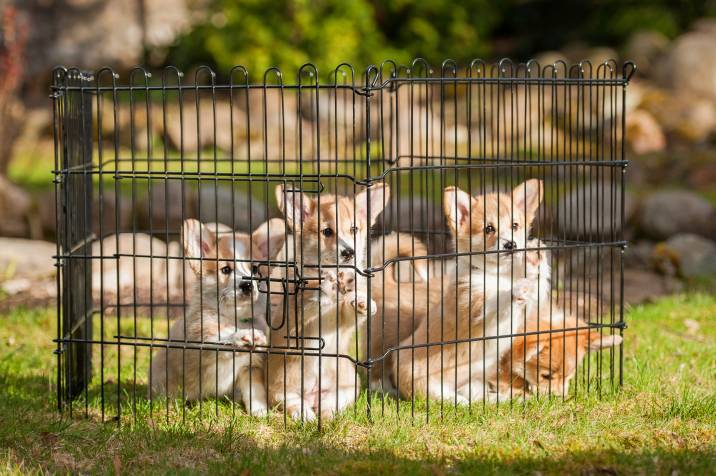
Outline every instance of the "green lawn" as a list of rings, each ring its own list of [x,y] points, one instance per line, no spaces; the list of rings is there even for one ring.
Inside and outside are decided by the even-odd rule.
[[[111,420],[112,410],[107,408],[108,422],[102,423],[95,385],[88,401],[89,417],[84,417],[84,403],[80,403],[73,417],[59,417],[55,409],[53,382],[55,373],[52,338],[55,329],[53,311],[18,311],[0,318],[0,473],[57,472],[107,473],[166,472],[198,472],[252,474],[322,473],[337,474],[483,474],[487,473],[548,474],[706,474],[716,469],[716,297],[692,295],[672,298],[628,310],[624,387],[619,391],[605,390],[565,401],[544,399],[495,408],[447,411],[442,421],[436,408],[430,412],[436,417],[425,425],[423,413],[411,424],[409,409],[397,413],[389,408],[384,416],[369,422],[361,408],[325,425],[320,434],[313,425],[284,425],[281,416],[256,421],[222,403],[216,418],[214,404],[205,404],[199,420],[197,406],[188,409],[183,425],[177,408],[167,422],[162,411],[148,419],[148,405],[141,398],[145,387],[138,384],[137,423],[133,423],[131,389],[122,394],[125,424],[120,428]],[[117,394],[113,376],[107,376],[106,391]],[[131,364],[131,350],[123,359]]]

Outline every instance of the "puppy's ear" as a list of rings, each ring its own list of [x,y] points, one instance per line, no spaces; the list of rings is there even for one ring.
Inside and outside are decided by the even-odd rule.
[[[369,227],[373,225],[376,219],[386,206],[390,196],[390,187],[384,184],[376,184],[360,192],[355,197],[356,214],[360,215],[368,224]],[[368,208],[370,208],[370,216],[368,216]],[[370,207],[367,206],[370,202]]]
[[[185,256],[190,259],[189,264],[191,268],[196,274],[200,274],[203,268],[199,260],[203,258],[216,258],[217,246],[217,241],[216,234],[209,229],[196,219],[186,219],[183,224],[182,231],[182,238]]]
[[[452,186],[445,188],[443,200],[444,209],[447,219],[448,226],[453,233],[461,231],[470,226],[470,214],[471,210],[476,204],[473,198],[467,193],[457,187]]]
[[[607,348],[616,346],[622,343],[623,339],[620,335],[602,335],[598,333],[594,333],[591,337],[589,348],[592,350],[598,350],[603,348]]]
[[[293,230],[300,230],[302,225],[311,215],[315,209],[315,201],[305,193],[292,190],[287,190],[283,184],[276,186],[275,193],[278,207],[286,219],[286,221]]]
[[[535,217],[540,204],[543,198],[543,182],[538,179],[530,179],[520,184],[513,190],[512,195],[514,209],[519,211],[525,214],[526,220],[525,227],[529,229]]]
[[[271,259],[277,255],[284,243],[285,239],[285,222],[278,218],[273,218],[259,226],[251,235],[252,253],[252,259],[258,261]]]

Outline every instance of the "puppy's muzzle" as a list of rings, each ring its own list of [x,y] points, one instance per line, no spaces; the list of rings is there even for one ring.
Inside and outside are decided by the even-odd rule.
[[[239,286],[240,291],[244,294],[247,295],[251,294],[253,290],[254,286],[251,280],[242,280],[242,281]]]
[[[517,245],[515,241],[507,241],[503,244],[503,248],[508,251],[514,251],[517,247]]]

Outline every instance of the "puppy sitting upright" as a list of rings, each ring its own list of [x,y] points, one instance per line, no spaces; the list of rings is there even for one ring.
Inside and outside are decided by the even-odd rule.
[[[218,233],[196,220],[187,218],[183,225],[182,234],[185,257],[196,276],[195,289],[185,316],[176,320],[169,330],[170,344],[205,345],[204,349],[159,348],[153,356],[149,377],[150,385],[150,396],[184,396],[188,400],[226,396],[242,398],[247,411],[254,415],[265,414],[267,409],[263,370],[264,355],[245,352],[256,345],[267,345],[266,302],[264,293],[259,293],[256,277],[250,259],[258,261],[267,259],[274,254],[284,239],[281,220],[275,219],[261,225],[251,236],[243,233]],[[227,351],[227,346],[244,350],[240,352]]]
[[[534,179],[518,185],[511,194],[491,193],[474,197],[455,187],[445,188],[444,205],[449,227],[456,244],[457,261],[451,281],[441,301],[432,305],[429,312],[412,335],[401,342],[401,349],[393,359],[393,373],[399,393],[406,398],[416,396],[450,400],[460,403],[487,398],[489,390],[487,383],[496,372],[500,356],[511,347],[510,334],[521,331],[525,318],[524,312],[528,303],[537,301],[539,270],[527,266],[524,251],[528,234],[542,198],[542,182]],[[448,345],[440,342],[457,341]]]
[[[276,192],[278,205],[293,233],[277,260],[286,260],[287,265],[275,267],[272,276],[272,293],[275,301],[272,306],[271,354],[268,359],[268,383],[269,403],[280,407],[293,418],[315,419],[319,413],[324,417],[329,417],[354,402],[359,386],[354,364],[347,358],[355,344],[355,331],[368,314],[375,311],[375,304],[367,300],[367,281],[352,271],[365,268],[367,241],[370,229],[389,196],[389,187],[374,185],[352,198],[323,194],[314,197],[278,186]],[[285,295],[277,281],[285,280],[287,289]],[[338,279],[337,283],[326,283],[332,279]]]

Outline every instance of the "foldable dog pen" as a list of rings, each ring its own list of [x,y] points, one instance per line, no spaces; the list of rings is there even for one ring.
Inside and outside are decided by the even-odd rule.
[[[621,345],[598,350],[579,341],[623,334],[623,282],[626,88],[636,68],[632,63],[552,64],[474,61],[463,67],[449,60],[436,69],[420,58],[405,66],[388,61],[359,73],[346,63],[327,73],[305,64],[290,80],[277,68],[255,76],[239,66],[222,76],[202,66],[187,77],[173,66],[152,74],[138,67],[122,78],[109,68],[92,73],[60,67],[53,72],[52,101],[54,117],[58,287],[57,322],[57,400],[60,411],[122,421],[151,417],[169,420],[246,412],[238,398],[200,398],[190,404],[184,391],[168,399],[151,393],[147,376],[160,348],[184,354],[200,350],[206,359],[250,354],[254,359],[289,355],[306,362],[321,356],[326,367],[349,365],[355,372],[353,401],[340,416],[439,418],[452,411],[477,411],[497,400],[526,406],[531,398],[600,395],[621,385],[623,355]],[[259,344],[250,347],[167,336],[172,323],[186,318],[194,293],[203,294],[182,241],[182,225],[188,219],[249,233],[270,218],[285,218],[276,186],[313,201],[333,195],[355,197],[363,191],[384,187],[366,206],[381,208],[365,242],[351,245],[366,250],[365,261],[334,266],[367,283],[367,300],[375,298],[376,316],[355,316],[355,325],[337,339],[347,340],[346,351],[334,352],[322,334],[302,335],[298,324],[289,332],[268,321],[271,334],[285,332],[285,345]],[[398,306],[403,326],[417,327],[424,314],[447,328],[458,320],[448,301],[462,298],[448,290],[459,273],[453,263],[462,257],[482,263],[492,252],[511,260],[517,251],[477,249],[459,252],[446,220],[446,187],[457,187],[475,198],[510,191],[530,178],[541,180],[543,197],[532,226],[519,232],[551,267],[550,285],[539,290],[543,328],[520,324],[504,335],[459,336],[419,343],[409,337],[396,342],[381,342],[390,324],[385,308]],[[496,366],[509,366],[507,390],[492,398],[449,394],[466,375],[457,365],[440,374],[442,396],[408,395],[386,379],[388,362],[429,348],[453,357],[449,350],[493,339],[503,348]],[[254,269],[264,269],[248,278],[267,302],[282,301],[269,312],[300,321],[309,318],[306,304],[292,314],[286,309],[304,293],[316,291],[323,280],[286,248],[301,249],[309,234],[285,227],[284,252],[261,260],[247,256]],[[535,386],[525,373],[533,353],[505,359],[517,343],[536,337],[547,343]],[[572,373],[567,393],[555,390],[564,382],[548,382],[556,355]],[[400,238],[411,252],[376,258],[388,235]],[[487,299],[489,284],[468,292],[467,299]],[[476,358],[487,391],[491,391],[483,359]],[[279,405],[267,417],[290,421]],[[558,311],[565,325],[544,325]],[[292,271],[272,278],[275,269]],[[389,298],[385,285],[398,290]],[[320,383],[312,395],[324,395]],[[328,417],[317,411],[319,423]],[[263,319],[268,311],[254,310]]]

